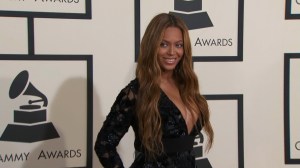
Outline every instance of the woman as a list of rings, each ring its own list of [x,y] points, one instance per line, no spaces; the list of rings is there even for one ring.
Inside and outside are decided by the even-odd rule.
[[[200,95],[199,90],[198,81],[192,67],[191,45],[187,27],[181,19],[171,14],[162,13],[154,17],[149,24],[142,39],[136,72],[136,79],[132,80],[118,95],[97,137],[95,145],[95,150],[103,166],[113,168],[124,167],[122,162],[116,150],[116,147],[131,125],[135,133],[135,140],[134,144],[136,152],[135,160],[131,168],[190,168],[195,167],[195,157],[192,152],[195,137],[203,127],[209,137],[207,149],[211,148],[213,140],[213,131],[209,119],[209,112],[206,100]]]

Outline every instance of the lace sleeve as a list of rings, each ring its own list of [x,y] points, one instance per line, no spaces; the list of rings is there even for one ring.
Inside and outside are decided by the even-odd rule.
[[[129,85],[120,92],[111,108],[110,112],[107,116],[99,133],[97,137],[94,149],[102,165],[106,168],[120,168],[124,167],[121,159],[116,149],[116,147],[119,143],[121,139],[128,130],[131,124],[133,117],[133,112],[135,104],[136,95],[132,86]]]

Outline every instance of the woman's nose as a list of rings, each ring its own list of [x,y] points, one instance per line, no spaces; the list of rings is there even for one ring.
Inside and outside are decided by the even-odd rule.
[[[173,55],[175,53],[174,46],[170,46],[168,52],[168,54]]]

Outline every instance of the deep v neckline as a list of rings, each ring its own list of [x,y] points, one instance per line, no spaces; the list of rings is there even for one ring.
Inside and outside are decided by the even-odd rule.
[[[181,120],[184,124],[186,131],[188,135],[192,135],[191,134],[193,131],[195,127],[194,128],[195,124],[194,122],[192,129],[191,127],[191,130],[188,129],[188,125],[184,117],[183,116],[182,112],[180,110],[177,106],[172,100],[173,99],[170,99],[168,95],[161,89],[161,92],[168,100],[176,109],[179,113],[181,117]]]

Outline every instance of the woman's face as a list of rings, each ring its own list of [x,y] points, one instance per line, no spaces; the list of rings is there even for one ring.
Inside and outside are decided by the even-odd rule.
[[[183,46],[183,42],[182,33],[180,29],[176,27],[169,27],[165,30],[163,38],[160,44],[160,46],[158,52],[158,61],[161,68],[163,72],[172,71],[174,70],[177,64],[178,64],[182,57],[184,52]]]

